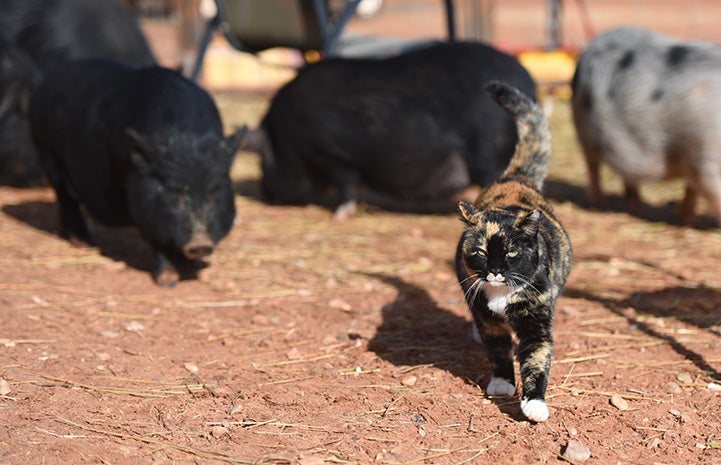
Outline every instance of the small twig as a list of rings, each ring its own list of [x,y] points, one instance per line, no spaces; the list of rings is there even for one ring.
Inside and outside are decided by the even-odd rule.
[[[655,340],[657,341],[652,341],[640,343],[631,344],[623,345],[614,345],[613,348],[614,351],[630,349],[640,349],[662,345],[666,344],[666,341],[659,341]],[[586,353],[589,351],[586,349],[570,352],[565,353],[566,357],[571,357],[575,355],[580,354]]]
[[[579,326],[583,327],[584,326],[589,326],[602,324],[626,322],[629,320],[625,317],[612,316],[610,317],[606,317],[588,320],[580,322]]]
[[[569,374],[568,373],[567,378],[574,378],[591,377],[600,376],[604,375],[604,372],[598,371],[595,372],[589,372],[579,373]]]
[[[199,457],[207,459],[223,461],[228,463],[253,465],[253,462],[236,458],[223,454],[203,451],[192,447],[181,445],[137,435],[120,433],[93,428],[88,427],[61,417],[56,417],[56,421],[95,433],[125,439],[132,439],[144,443],[167,447]]]
[[[314,378],[314,376],[304,376],[306,377],[302,377],[287,379],[275,381],[270,382],[261,384],[261,386],[278,385],[283,384],[287,384],[295,382],[300,381],[306,380]]]
[[[296,364],[304,363],[313,362],[330,358],[337,356],[334,354],[327,354],[319,356],[305,359],[291,360],[253,364],[254,367],[263,367],[282,366]]]
[[[164,389],[166,390],[154,390],[150,389],[142,390],[135,390],[130,388],[112,387],[96,386],[80,383],[70,380],[40,374],[39,376],[45,379],[76,388],[84,389],[90,391],[95,391],[121,395],[127,395],[139,397],[162,398],[166,398],[172,395],[180,395],[185,394],[188,390],[191,391],[203,389],[204,385],[200,384],[184,385],[175,387],[176,390]]]
[[[601,396],[610,397],[619,393],[613,392],[601,391],[589,390],[581,389],[573,387],[569,387],[561,385],[555,385],[553,386],[549,386],[549,389],[560,389],[569,391],[573,390],[580,394],[600,395]],[[663,400],[649,397],[633,395],[625,394],[619,395],[625,399],[646,400],[651,400],[657,403],[667,403]]]
[[[88,436],[82,435],[68,435],[56,433],[52,431],[36,427],[36,430],[49,435],[61,438],[68,439],[72,439],[85,438]]]
[[[587,361],[610,357],[613,354],[605,353],[604,354],[600,354],[574,358],[568,358],[556,361],[554,361],[555,364],[572,363]]]
[[[453,465],[463,465],[467,463],[471,462],[481,455],[490,450],[490,446],[489,448],[482,449],[470,457],[466,459],[456,463]]]
[[[562,385],[566,385],[567,382],[575,368],[575,364],[573,365],[571,365],[571,367],[569,371],[565,377],[563,382]]]

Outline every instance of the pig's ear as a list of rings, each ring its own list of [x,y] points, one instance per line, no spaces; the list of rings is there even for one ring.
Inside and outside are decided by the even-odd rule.
[[[260,154],[264,153],[265,149],[268,144],[267,136],[266,136],[265,130],[261,127],[255,129],[249,130],[241,145],[242,149],[247,151],[254,152]]]
[[[241,144],[246,137],[248,133],[249,129],[247,125],[244,126],[236,130],[235,132],[224,138],[222,146],[225,152],[227,153],[231,159],[236,153],[239,149]]]
[[[150,162],[155,149],[141,134],[134,129],[128,127],[125,131],[129,138],[132,144],[130,155],[130,158],[133,164],[139,169],[144,172],[150,170]]]

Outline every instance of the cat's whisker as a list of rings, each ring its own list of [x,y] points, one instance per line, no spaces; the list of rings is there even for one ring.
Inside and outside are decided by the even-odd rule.
[[[482,285],[482,281],[478,278],[472,285],[468,287],[468,288],[464,294],[465,299],[469,305],[473,305],[477,296],[478,292]]]
[[[469,303],[473,303],[474,302],[478,292],[482,285],[482,280],[478,279],[467,289],[464,295],[464,296]],[[470,297],[472,293],[472,298],[469,302],[469,295]],[[473,289],[476,288],[475,290]]]
[[[471,305],[474,305],[479,293],[483,291],[484,283],[481,279],[475,282],[479,284],[475,286],[477,288],[476,289],[473,294]]]
[[[463,284],[467,281],[472,279],[480,277],[479,276],[476,272],[476,274],[471,275],[459,282],[459,284]]]
[[[514,272],[510,272],[507,276],[511,279],[507,280],[509,287],[515,286],[514,281],[519,281],[522,285],[530,288],[536,292],[540,294],[540,290],[534,285],[532,283],[529,279],[522,275],[518,273]],[[520,288],[522,286],[516,286]]]

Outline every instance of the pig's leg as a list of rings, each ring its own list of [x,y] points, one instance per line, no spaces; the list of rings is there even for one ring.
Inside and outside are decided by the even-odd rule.
[[[708,202],[715,217],[717,225],[721,225],[721,172],[717,172],[716,170],[706,170],[702,175],[696,188],[697,188]]]
[[[589,181],[589,185],[588,198],[590,206],[595,209],[604,208],[605,204],[600,184],[600,158],[595,147],[593,148],[584,149],[584,153],[588,171]]]
[[[690,225],[692,223],[694,216],[695,205],[698,194],[697,190],[690,184],[686,184],[684,197],[680,206],[680,219],[682,224],[686,226]]]
[[[627,180],[624,180],[625,197],[627,205],[628,210],[636,215],[640,210],[641,202],[638,185]]]
[[[80,211],[78,203],[63,189],[55,188],[60,211],[60,235],[68,240],[73,246],[80,247],[89,247],[92,243],[87,227]]]
[[[156,254],[156,268],[153,273],[154,281],[160,286],[164,288],[171,288],[176,285],[180,278],[179,272],[166,254],[156,249],[155,256]]]
[[[85,222],[83,218],[77,201],[70,193],[51,154],[44,152],[42,148],[38,148],[41,153],[41,159],[44,163],[48,178],[56,193],[56,197],[59,208],[59,232],[60,236],[66,239],[73,245],[77,247],[87,247],[91,245],[91,239]]]
[[[357,211],[357,203],[356,199],[359,198],[359,193],[358,182],[355,175],[348,173],[342,173],[340,170],[336,175],[336,187],[340,195],[340,201],[334,212],[333,219],[340,222],[345,221],[353,217]]]
[[[357,210],[357,205],[356,201],[351,199],[344,202],[338,206],[335,210],[333,216],[333,220],[341,222],[346,221],[351,218],[356,214]]]

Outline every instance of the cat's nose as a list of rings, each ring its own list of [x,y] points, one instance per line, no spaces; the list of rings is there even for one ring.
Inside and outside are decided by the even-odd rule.
[[[490,282],[504,282],[505,278],[499,273],[493,274],[495,273],[491,272],[486,276],[486,280]]]

